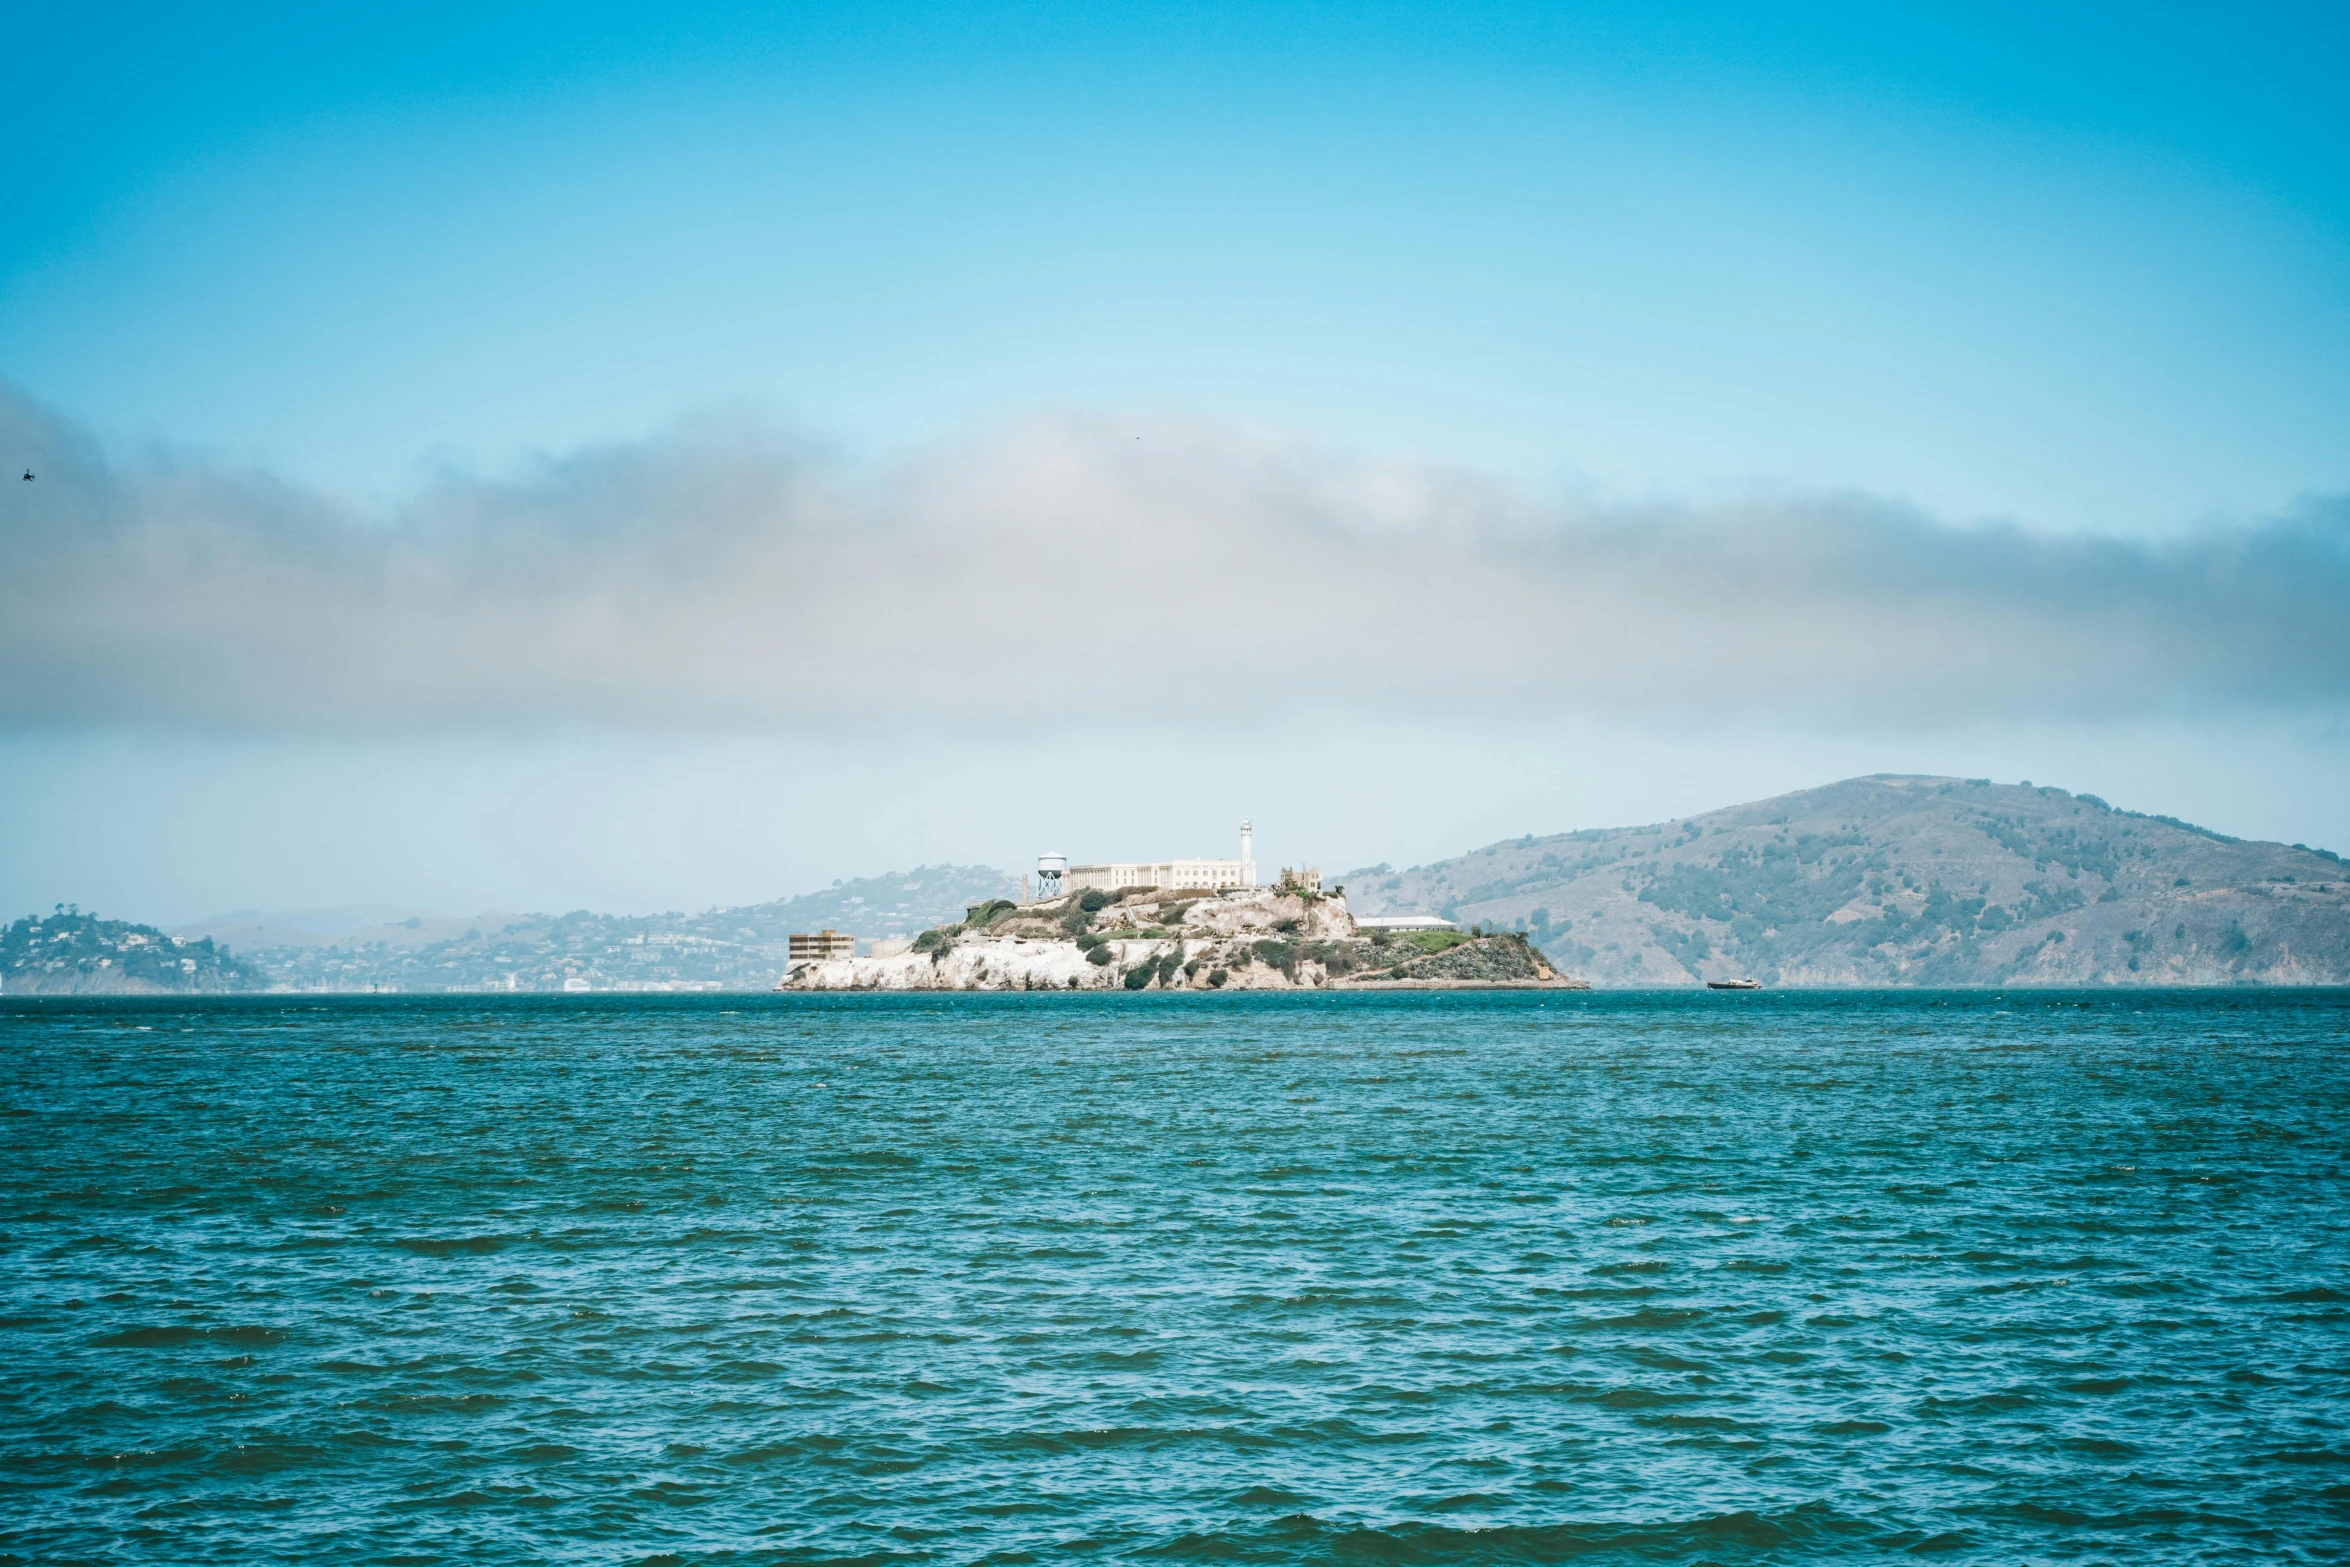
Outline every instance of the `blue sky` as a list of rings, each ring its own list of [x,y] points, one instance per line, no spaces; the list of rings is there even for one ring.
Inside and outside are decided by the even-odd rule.
[[[1226,431],[1203,452],[1295,441],[1327,464],[1457,475],[1586,520],[1844,495],[1936,525],[2150,542],[2271,525],[2350,490],[2350,119],[2338,81],[2350,25],[2338,8],[1748,7],[500,8],[418,5],[336,17],[314,7],[60,7],[14,19],[0,142],[20,150],[0,226],[0,379],[120,470],[198,472],[397,532],[471,483],[498,492],[612,444],[659,443],[699,419],[747,420],[828,456],[847,495],[898,489],[1044,418]],[[687,740],[572,707],[491,735],[426,718],[412,739],[355,741],[269,703],[247,731],[94,708],[85,723],[19,713],[0,763],[67,813],[138,744],[237,826],[168,882],[107,870],[109,895],[187,906],[262,901],[728,901],[920,858],[1010,857],[1051,823],[927,824],[829,846],[784,829],[756,860],[709,872],[716,845],[566,879],[559,851],[417,887],[414,848],[307,881],[275,807],[243,818],[219,801],[336,794],[357,762],[444,801],[586,748],[623,795],[714,820],[787,795],[812,820],[874,786],[803,720],[769,715]],[[1688,750],[1718,720],[1671,708],[1507,721],[1445,736],[1458,775],[1509,776],[1507,820],[1450,821],[1409,788],[1316,856],[1407,861],[1499,835],[1685,810],[1904,757],[1977,774],[2062,757],[2072,786],[2234,829],[2350,846],[2342,704],[2332,696],[2226,702],[2203,688],[2099,721],[2074,706],[1974,702],[1926,724],[1812,714]],[[1361,769],[1420,777],[1427,713],[1294,713]],[[890,737],[922,778],[984,775],[1000,747],[907,714]],[[0,891],[40,901],[102,878],[23,842],[0,844]],[[1273,786],[1243,760],[1165,808],[1218,824]],[[597,837],[605,808],[585,798],[551,842]],[[440,805],[416,843],[487,830]],[[1604,756],[1681,756],[1608,774]],[[355,831],[325,809],[316,841]]]
[[[434,461],[487,463],[659,427],[686,409],[747,400],[839,441],[891,450],[1031,406],[1170,408],[1257,420],[1554,483],[1672,491],[1760,477],[1905,495],[1938,510],[2053,527],[2162,528],[2350,484],[2339,414],[2350,402],[2350,131],[2326,76],[2343,57],[2342,13],[1968,8],[1377,10],[804,9],[779,25],[750,11],[667,6],[652,15],[417,6],[356,22],[295,8],[57,9],[18,30],[8,141],[40,153],[17,177],[0,252],[0,346],[13,379],[115,437],[194,443],[324,482],[391,494]]]

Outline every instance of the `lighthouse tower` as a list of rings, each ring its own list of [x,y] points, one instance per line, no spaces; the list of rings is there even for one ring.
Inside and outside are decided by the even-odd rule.
[[[1250,887],[1256,886],[1257,882],[1253,852],[1251,822],[1244,820],[1240,827],[1239,856],[1242,885]]]

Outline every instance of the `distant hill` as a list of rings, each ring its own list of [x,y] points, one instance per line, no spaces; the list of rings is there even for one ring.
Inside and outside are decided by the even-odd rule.
[[[61,910],[51,915],[22,918],[0,930],[0,994],[161,994],[217,992],[260,988],[262,976],[206,939],[185,940],[151,927]]]
[[[327,944],[365,930],[391,927],[413,918],[425,921],[445,918],[379,903],[331,908],[270,912],[241,910],[171,929],[171,934],[188,940],[211,938],[216,944],[241,951]]]
[[[1811,985],[2350,984],[2350,867],[2329,851],[2238,840],[2179,821],[2114,809],[2095,796],[1977,780],[1877,775],[1656,825],[1520,838],[1405,872],[1379,865],[1340,877],[1357,914],[1425,912],[1526,930],[1561,971],[1603,984],[1684,985],[1730,976]]]
[[[253,988],[350,991],[766,989],[783,971],[790,932],[831,928],[862,937],[907,936],[960,917],[970,903],[1019,893],[1018,879],[984,866],[924,866],[909,872],[851,881],[791,899],[684,914],[617,916],[578,911],[567,914],[488,914],[464,918],[419,915],[333,934],[319,933],[331,910],[290,917],[247,911],[182,928],[177,935],[228,940],[260,976]]]
[[[1609,985],[1685,985],[1731,976],[1809,985],[2350,984],[2350,867],[2328,851],[2238,840],[2181,822],[2114,809],[2092,795],[1975,780],[1878,775],[1650,826],[1520,838],[1405,872],[1379,865],[1338,877],[1356,914],[1423,912],[1525,931],[1563,973]],[[0,934],[0,981],[8,992],[644,990],[768,989],[784,970],[787,934],[830,927],[864,938],[910,935],[960,919],[967,905],[1019,894],[1018,878],[982,866],[927,866],[768,903],[687,914],[413,916],[350,928],[386,909],[243,912],[170,932],[67,913],[18,921]]]

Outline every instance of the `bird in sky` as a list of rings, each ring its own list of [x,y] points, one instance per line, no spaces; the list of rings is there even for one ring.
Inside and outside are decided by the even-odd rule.
[[[22,481],[33,481],[35,478],[35,473],[28,469],[22,475]]]

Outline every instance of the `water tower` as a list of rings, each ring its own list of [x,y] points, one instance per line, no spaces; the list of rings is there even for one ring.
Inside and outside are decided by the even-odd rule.
[[[1039,856],[1037,864],[1038,887],[1035,901],[1042,902],[1058,898],[1062,895],[1065,875],[1068,865],[1067,856],[1056,852],[1048,852]]]

